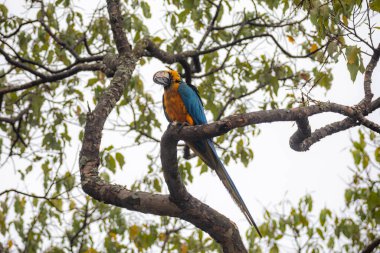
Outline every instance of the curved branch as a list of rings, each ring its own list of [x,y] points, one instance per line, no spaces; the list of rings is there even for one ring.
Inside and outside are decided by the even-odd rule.
[[[165,180],[168,186],[168,187],[172,201],[181,209],[181,218],[190,222],[197,227],[210,234],[216,241],[222,245],[224,253],[233,252],[247,252],[241,239],[237,226],[231,221],[229,219],[192,196],[186,189],[179,173],[177,154],[177,147],[178,139],[175,138],[175,133],[177,133],[178,129],[172,126],[167,129],[161,139],[161,159]]]
[[[233,129],[250,125],[255,124],[289,121],[297,121],[318,114],[328,112],[332,112],[346,116],[355,121],[357,121],[357,113],[356,108],[333,103],[319,103],[319,105],[314,105],[289,109],[279,109],[263,111],[259,111],[242,114],[232,115],[223,119],[206,125],[188,126],[183,127],[180,133],[174,134],[174,138],[186,141],[193,141],[206,138],[210,138],[222,135],[232,130]],[[371,111],[373,111],[380,108],[380,102],[377,100],[372,102]]]
[[[11,58],[7,52],[5,52],[0,46],[0,54],[4,56],[5,59],[9,64],[14,66],[25,70],[26,71],[30,72],[32,74],[41,78],[44,78],[45,76],[45,75],[29,67],[29,66],[15,60]]]
[[[0,31],[0,35],[4,38],[6,39],[12,37],[18,33],[21,29],[23,26],[37,22],[39,21],[37,20],[29,20],[27,21],[26,21],[22,23],[12,32],[8,34],[2,34]]]
[[[40,63],[24,58],[19,55],[14,48],[10,46],[7,42],[1,39],[0,38],[0,42],[1,42],[7,46],[14,54],[17,58],[18,59],[19,59],[21,63],[27,63],[33,65],[35,65],[51,73],[55,72],[54,71]]]
[[[0,117],[0,122],[5,122],[10,124],[14,124],[22,118],[24,114],[25,115],[30,109],[31,108],[27,108],[21,111],[20,112],[17,116],[9,118],[5,117]]]
[[[291,148],[297,151],[307,151],[310,147],[313,144],[325,137],[361,124],[362,125],[380,134],[380,125],[376,124],[376,123],[365,118],[364,115],[367,115],[380,107],[380,97],[371,103],[373,95],[371,90],[372,76],[374,70],[379,60],[380,54],[380,43],[378,47],[374,52],[369,63],[368,64],[364,76],[364,84],[363,84],[365,96],[353,109],[356,111],[353,115],[341,121],[335,122],[316,130],[315,132],[311,133],[311,129],[307,117],[296,121],[298,129],[292,136],[289,141]]]
[[[364,88],[365,98],[360,102],[359,106],[363,105],[366,107],[368,107],[373,97],[373,94],[371,88],[372,79],[372,75],[373,71],[377,64],[379,60],[380,54],[380,42],[378,46],[376,49],[375,49],[370,61],[367,66],[365,71],[364,78]]]

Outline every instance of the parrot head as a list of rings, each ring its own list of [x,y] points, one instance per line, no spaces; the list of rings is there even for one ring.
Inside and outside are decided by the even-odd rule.
[[[156,83],[164,86],[164,88],[168,87],[174,82],[175,82],[179,83],[181,78],[177,71],[171,69],[169,70],[159,71],[155,73],[153,77],[153,81]]]

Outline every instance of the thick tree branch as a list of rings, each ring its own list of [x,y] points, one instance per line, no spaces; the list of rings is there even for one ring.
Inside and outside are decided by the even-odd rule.
[[[99,99],[98,103],[93,111],[88,113],[86,123],[82,148],[80,154],[80,168],[82,188],[87,194],[100,201],[117,206],[145,213],[149,213],[159,215],[166,215],[176,217],[181,216],[181,211],[175,204],[171,202],[168,195],[162,195],[149,193],[140,191],[136,192],[131,191],[122,186],[107,183],[99,177],[98,171],[99,161],[99,151],[101,140],[102,131],[105,122],[108,116],[122,95],[125,85],[127,85],[135,68],[136,60],[134,57],[128,58],[122,57],[119,65],[108,88]],[[120,54],[129,54],[129,49],[125,47],[127,42],[124,38],[124,32],[122,28],[122,20],[120,12],[120,3],[117,1],[108,1],[108,8],[110,16],[115,15],[111,20],[111,25],[114,32],[115,41]],[[117,33],[123,33],[122,37]]]
[[[123,17],[121,14],[121,6],[119,1],[117,0],[107,0],[107,10],[108,8],[110,22],[113,35],[117,49],[120,55],[124,56],[126,55],[130,55],[132,50],[131,51],[131,46],[129,43],[124,30],[124,22]]]
[[[291,137],[289,143],[291,148],[295,150],[300,152],[309,150],[310,147],[317,142],[326,137],[341,131],[343,131],[360,124],[357,121],[348,117],[343,120],[332,123],[320,128],[309,134],[307,129],[311,127],[304,125],[299,125],[297,120],[298,130]]]
[[[224,216],[200,201],[189,194],[186,189],[179,173],[177,157],[177,144],[179,139],[174,138],[179,130],[175,127],[169,127],[161,139],[161,159],[165,180],[169,189],[171,199],[181,210],[181,218],[190,222],[199,228],[208,233],[219,243],[222,245],[224,253],[233,252],[239,252],[244,253],[246,250],[242,242],[238,229],[234,223]]]
[[[224,134],[233,129],[250,125],[255,124],[289,121],[298,121],[317,114],[328,112],[332,112],[346,116],[356,122],[357,118],[356,108],[333,103],[319,103],[319,105],[314,105],[289,109],[281,109],[262,111],[258,111],[249,113],[233,115],[227,117],[223,119],[206,125],[188,126],[183,127],[180,133],[174,134],[174,138],[187,141],[192,141],[206,138],[210,138]],[[378,100],[371,103],[371,112],[379,108],[380,108],[380,104]],[[351,127],[357,124],[357,123],[349,126]],[[347,123],[345,120],[345,127]]]

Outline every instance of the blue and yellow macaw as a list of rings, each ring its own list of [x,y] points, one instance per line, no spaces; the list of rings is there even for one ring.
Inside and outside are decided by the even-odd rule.
[[[167,70],[165,71],[160,71],[154,74],[153,81],[158,84],[163,85],[164,89],[163,102],[164,112],[166,117],[169,122],[177,122],[190,125],[198,125],[207,124],[207,122],[200,96],[195,86],[189,85],[182,81],[180,76],[176,70]],[[216,171],[218,176],[225,186],[233,199],[239,207],[251,225],[255,227],[256,230],[261,238],[261,234],[249,211],[245,204],[236,187],[218,156],[213,143],[211,139],[209,139],[185,143],[211,168]]]

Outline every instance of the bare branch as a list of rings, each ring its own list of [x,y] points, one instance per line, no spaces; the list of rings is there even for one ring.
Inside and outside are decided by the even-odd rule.
[[[0,46],[0,54],[4,56],[5,59],[9,64],[14,66],[25,70],[36,76],[41,77],[39,78],[44,78],[45,76],[45,75],[31,68],[27,65],[17,61],[11,58],[7,52],[5,52]]]
[[[242,21],[241,22],[229,25],[217,27],[213,27],[213,30],[223,30],[236,27],[243,26],[263,27],[270,28],[281,28],[286,26],[290,26],[301,23],[302,22],[307,19],[308,16],[306,16],[301,19],[296,21],[285,23],[284,24],[284,20],[280,22],[276,23],[268,23],[262,22],[258,23],[254,22],[256,20],[260,18],[261,17],[256,17],[248,20]]]
[[[17,116],[9,118],[5,117],[0,117],[0,122],[5,122],[10,124],[14,124],[22,118],[24,114],[25,115],[29,110],[29,108],[28,108],[26,109],[25,109],[21,111],[20,112]]]
[[[4,38],[6,39],[12,37],[18,33],[21,29],[24,26],[30,24],[32,24],[39,21],[37,20],[29,20],[27,21],[26,21],[22,23],[12,32],[8,34],[2,34],[0,31],[0,35]]]
[[[227,101],[223,107],[220,111],[216,119],[217,120],[221,119],[221,118],[224,114],[225,110],[227,109],[229,105],[235,101],[240,99],[251,95],[255,93],[261,89],[262,88],[268,85],[269,84],[260,84],[253,90],[249,92],[243,94],[237,97],[233,96],[230,97]]]
[[[370,61],[367,66],[365,71],[364,78],[364,88],[365,98],[360,102],[359,106],[363,105],[366,107],[368,107],[373,97],[373,94],[371,88],[372,79],[372,75],[373,71],[376,66],[380,56],[380,42],[377,48],[378,49],[375,49]]]
[[[75,59],[79,59],[79,55],[75,51],[73,47],[69,46],[66,42],[62,40],[58,37],[56,35],[45,22],[44,19],[44,18],[46,15],[44,4],[43,0],[42,2],[41,0],[41,11],[43,15],[40,19],[39,17],[39,21],[44,28],[47,33],[53,38],[55,42],[70,52]]]
[[[214,15],[212,19],[207,27],[207,29],[203,36],[198,45],[197,50],[201,50],[202,47],[207,38],[210,33],[214,28],[214,25],[219,14],[220,10],[222,6],[222,0],[220,0],[218,6],[216,6],[216,10]]]
[[[4,191],[0,193],[0,197],[1,196],[8,193],[12,192],[23,195],[29,197],[40,199],[51,200],[56,199],[59,197],[57,196],[53,197],[49,198],[51,197],[36,195],[27,193],[19,191],[15,189],[11,189],[7,190],[4,190]]]
[[[103,64],[97,63],[89,65],[90,64],[80,64],[66,71],[51,75],[47,76],[43,76],[42,78],[23,84],[11,86],[7,86],[2,88],[0,88],[0,95],[1,95],[12,92],[26,89],[34,87],[44,83],[59,81],[83,71],[93,71],[102,70],[103,68]]]
[[[364,250],[360,252],[362,253],[370,253],[374,251],[380,244],[380,237],[379,237],[375,239],[364,249],[362,249]]]

